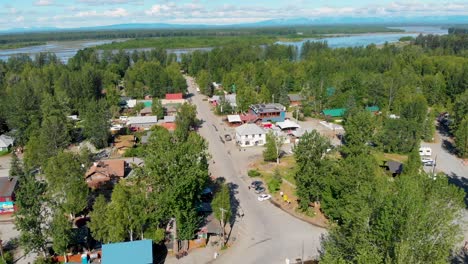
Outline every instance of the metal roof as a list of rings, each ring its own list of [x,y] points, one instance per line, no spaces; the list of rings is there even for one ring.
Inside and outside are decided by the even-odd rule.
[[[290,101],[301,101],[305,98],[302,95],[298,94],[289,94],[288,96]]]
[[[299,127],[301,126],[296,123],[288,119],[282,122],[277,122],[276,125],[277,126],[281,129],[296,128],[301,128]]]
[[[270,103],[268,104],[255,104],[250,106],[250,107],[254,112],[259,113],[271,113],[285,111],[286,109],[282,104],[276,103]]]
[[[135,117],[128,117],[127,125],[138,124],[144,124],[153,123],[157,123],[157,116],[139,116]]]
[[[8,148],[9,146],[13,145],[14,141],[14,138],[3,134],[1,135],[0,136],[0,147],[4,148]]]
[[[342,117],[346,111],[346,108],[338,108],[336,109],[326,109],[322,111],[323,114],[327,116],[336,117]]]
[[[140,241],[124,242],[120,243],[104,244],[102,247],[102,263],[105,264],[130,264],[128,263],[137,264],[153,264],[153,257],[152,240],[138,240]]]
[[[263,134],[267,134],[266,133],[263,129],[258,126],[254,124],[245,124],[236,128],[236,133],[242,136],[245,135]]]
[[[227,116],[228,120],[229,123],[238,122],[242,122],[240,115],[229,115]]]
[[[0,177],[0,197],[11,197],[17,184],[17,177],[11,177],[13,178],[5,177]]]

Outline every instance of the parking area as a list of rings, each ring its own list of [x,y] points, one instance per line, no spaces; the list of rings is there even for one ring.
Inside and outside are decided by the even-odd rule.
[[[8,177],[9,175],[9,171],[11,159],[11,154],[7,154],[9,155],[0,156],[0,177]]]

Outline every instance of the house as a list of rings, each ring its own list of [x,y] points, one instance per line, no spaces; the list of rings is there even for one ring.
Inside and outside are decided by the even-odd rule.
[[[255,104],[250,106],[250,110],[249,112],[255,115],[264,122],[268,121],[275,122],[281,122],[285,120],[286,114],[286,109],[282,104],[276,103],[270,103],[268,104]]]
[[[146,107],[141,110],[139,114],[141,115],[139,116],[148,116],[152,114],[152,110],[151,105],[150,107]]]
[[[302,102],[304,99],[304,97],[299,94],[288,94],[289,102],[290,102],[290,106],[300,106]]]
[[[276,125],[278,127],[282,130],[284,131],[285,130],[291,131],[300,128],[300,125],[288,119],[284,120],[286,121],[281,122],[277,122]]]
[[[5,134],[1,134],[3,135],[0,135],[0,152],[9,151],[12,146],[13,146],[14,142],[14,138],[6,135]]]
[[[165,95],[165,99],[162,99],[161,102],[162,105],[173,104],[182,104],[186,101],[185,100],[182,93],[175,93],[171,94],[167,94]]]
[[[265,144],[266,142],[266,132],[261,128],[255,124],[245,124],[236,128],[236,143],[242,147],[255,146],[259,145],[260,146]]]
[[[182,100],[183,98],[183,94],[181,93],[170,93],[165,95],[165,100]]]
[[[127,122],[127,126],[139,130],[147,130],[153,126],[157,124],[157,116],[138,116],[136,117],[129,117]]]
[[[128,263],[137,264],[151,264],[156,263],[153,259],[153,245],[152,240],[145,239],[147,240],[140,240],[128,242],[105,244],[102,247],[102,264],[130,264]]]
[[[0,177],[0,214],[6,214],[13,213],[15,210],[14,204],[15,196],[15,190],[17,186],[18,180],[17,182],[17,177]]]
[[[114,184],[119,180],[125,176],[126,169],[127,163],[123,160],[101,160],[103,161],[96,162],[89,168],[85,175],[86,182],[91,189],[96,189],[102,186],[109,183]]]
[[[389,160],[391,161],[387,161],[386,164],[387,169],[394,177],[401,174],[403,171],[403,164],[399,162]]]
[[[334,109],[326,109],[321,112],[324,116],[328,116],[333,118],[336,117],[343,117],[347,109],[345,108],[338,108]]]
[[[178,110],[178,109],[180,106],[180,104],[167,104],[164,106],[165,114],[165,115],[169,116],[173,116],[177,114]]]

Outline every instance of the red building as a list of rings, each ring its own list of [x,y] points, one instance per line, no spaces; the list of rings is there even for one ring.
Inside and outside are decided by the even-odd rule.
[[[4,214],[13,213],[15,210],[14,204],[15,196],[15,191],[17,184],[17,178],[15,177],[10,178],[8,177],[0,177],[0,214]]]
[[[165,97],[166,100],[179,100],[183,99],[183,94],[181,93],[175,93],[171,94],[166,94]]]

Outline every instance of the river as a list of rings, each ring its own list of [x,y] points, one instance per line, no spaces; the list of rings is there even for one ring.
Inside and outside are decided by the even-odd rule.
[[[290,45],[296,46],[299,51],[303,43],[307,41],[326,41],[330,47],[334,48],[366,46],[372,44],[381,45],[385,43],[393,43],[398,41],[401,37],[408,36],[416,36],[420,34],[435,34],[440,35],[449,33],[447,29],[443,29],[439,27],[432,27],[426,26],[416,27],[409,26],[407,27],[393,27],[393,28],[405,30],[405,32],[397,33],[378,33],[358,34],[348,35],[344,34],[338,35],[330,35],[330,37],[309,39],[293,42],[277,42],[277,44]],[[33,59],[35,55],[41,52],[50,52],[54,53],[65,63],[81,49],[92,47],[116,41],[125,41],[125,39],[115,39],[113,40],[90,40],[72,41],[50,42],[44,45],[35,46],[13,49],[8,49],[0,50],[0,60],[6,60],[12,56],[23,54],[29,54]],[[198,50],[206,51],[212,48],[203,48],[179,49],[167,49],[168,53],[172,53],[176,54],[179,60],[181,54],[188,53]],[[151,50],[149,49],[136,49],[139,50]],[[134,50],[126,50],[130,52]]]

